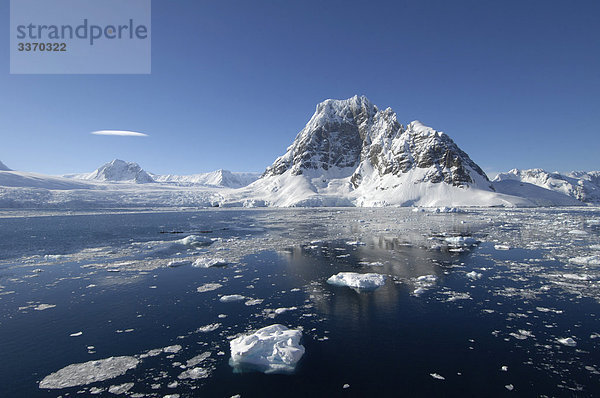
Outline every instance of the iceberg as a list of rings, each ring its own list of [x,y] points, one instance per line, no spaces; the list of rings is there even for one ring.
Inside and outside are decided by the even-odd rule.
[[[245,368],[260,371],[266,373],[287,373],[293,371],[296,365],[305,352],[305,348],[299,343],[303,333],[298,329],[291,329],[279,324],[274,324],[238,337],[230,341],[231,357],[229,363],[236,370],[240,370]]]
[[[373,273],[366,273],[364,274],[352,272],[341,272],[332,276],[327,281],[327,283],[338,286],[345,286],[357,289],[368,290],[374,290],[385,284],[386,276],[381,274]]]

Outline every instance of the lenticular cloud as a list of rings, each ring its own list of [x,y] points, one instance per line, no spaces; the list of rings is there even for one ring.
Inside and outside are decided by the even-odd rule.
[[[145,137],[149,135],[143,133],[131,131],[117,130],[103,130],[99,131],[95,131],[90,134],[97,135],[118,136],[126,136],[141,137]]]

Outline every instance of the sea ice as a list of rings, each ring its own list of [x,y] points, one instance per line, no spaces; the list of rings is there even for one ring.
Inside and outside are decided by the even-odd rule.
[[[352,272],[341,272],[330,277],[326,282],[330,284],[340,286],[345,286],[357,289],[370,290],[376,289],[385,284],[386,276],[381,274],[373,273],[368,273],[364,274]]]
[[[121,395],[127,393],[134,385],[134,383],[123,383],[125,384],[115,385],[111,385],[108,390],[108,392],[117,395]]]
[[[600,266],[600,255],[591,255],[589,256],[581,256],[575,257],[570,259],[569,262],[577,265],[590,266]]]
[[[78,363],[69,365],[47,376],[40,382],[39,387],[46,389],[58,389],[89,384],[114,378],[125,374],[128,370],[136,368],[139,362],[137,358],[129,356],[121,356],[117,357],[110,357],[105,359],[90,361],[83,363]]]
[[[219,283],[207,283],[197,288],[197,292],[201,293],[211,291],[213,291],[222,287],[223,285]]]
[[[568,338],[557,338],[557,342],[566,346],[573,347],[574,347],[577,345],[576,341],[572,338],[570,337],[566,337]]]
[[[216,266],[223,266],[228,264],[228,263],[225,259],[217,257],[215,258],[210,258],[202,257],[195,260],[192,265],[195,267],[202,268],[208,268]]]
[[[219,328],[222,325],[219,323],[212,323],[214,324],[209,324],[198,328],[197,330],[196,328],[196,332],[203,333],[208,333],[213,331]]]
[[[231,295],[225,295],[221,297],[220,297],[219,301],[224,302],[231,302],[244,300],[247,297],[238,294],[235,294]]]
[[[299,343],[303,333],[297,329],[291,329],[279,324],[274,324],[238,337],[230,341],[231,356],[230,361],[230,365],[235,368],[242,368],[247,367],[261,371],[265,373],[274,373],[289,372],[294,370],[297,363],[301,358],[305,352],[305,348]]]
[[[210,238],[196,235],[190,235],[176,242],[181,244],[185,246],[196,248],[199,247],[211,245],[214,241]]]
[[[210,376],[210,372],[206,369],[201,367],[197,367],[185,371],[181,373],[178,377],[180,379],[190,379],[194,380],[207,378]]]
[[[468,272],[466,275],[468,278],[474,280],[481,279],[482,275],[481,273],[478,273],[474,271],[470,271],[472,272]]]
[[[36,306],[35,305],[34,310],[40,311],[56,307],[56,305],[52,304],[40,304]]]
[[[445,376],[444,378],[442,375],[435,373],[430,373],[430,376],[435,379],[441,380],[445,380]]]

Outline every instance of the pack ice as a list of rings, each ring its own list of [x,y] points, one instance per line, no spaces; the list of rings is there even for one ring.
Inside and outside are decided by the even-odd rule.
[[[261,371],[265,373],[285,373],[293,371],[297,363],[301,359],[306,349],[299,343],[303,333],[297,329],[290,329],[280,324],[275,324],[238,337],[230,341],[231,356],[230,361],[230,365],[235,369],[248,368]]]
[[[330,277],[326,282],[330,284],[340,286],[345,286],[357,289],[372,290],[384,285],[387,276],[375,273],[366,273],[364,274],[352,272],[341,272]]]

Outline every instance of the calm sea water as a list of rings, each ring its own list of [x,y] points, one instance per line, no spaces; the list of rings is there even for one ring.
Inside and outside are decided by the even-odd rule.
[[[108,387],[133,382],[125,396],[161,397],[173,393],[182,397],[355,396],[596,396],[600,394],[599,313],[600,269],[594,262],[582,265],[570,260],[579,256],[592,258],[599,253],[598,211],[558,210],[489,211],[475,210],[462,214],[419,214],[406,210],[295,210],[170,212],[69,215],[37,215],[0,219],[0,397],[112,396]],[[234,372],[229,363],[231,337],[275,323],[302,329],[306,352],[293,375]],[[140,365],[121,376],[101,382],[61,389],[40,389],[38,383],[46,376],[71,364],[117,356],[141,356]],[[387,284],[374,291],[358,291],[325,283],[330,276],[343,271],[387,274]],[[178,378],[188,360],[204,352],[211,355],[201,364],[211,376],[196,380]],[[228,265],[201,269],[184,262],[198,258],[224,258]],[[191,234],[215,240],[212,245],[189,247],[177,242]],[[471,237],[480,242],[472,246],[448,246],[446,237]],[[182,347],[177,351],[144,358],[148,350],[175,345]],[[219,302],[219,297],[233,293],[245,296],[240,302]],[[220,283],[220,289],[200,292],[196,289],[208,283]],[[572,347],[559,341],[569,336],[577,343]]]

